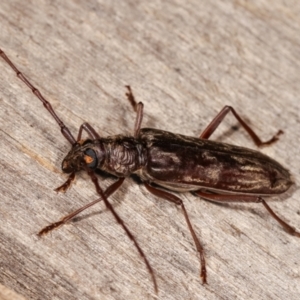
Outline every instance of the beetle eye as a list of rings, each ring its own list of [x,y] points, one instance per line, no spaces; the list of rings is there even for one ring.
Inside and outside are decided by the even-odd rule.
[[[92,169],[96,168],[98,164],[97,156],[96,155],[95,151],[91,149],[87,149],[84,153],[84,160],[87,166],[88,167]]]

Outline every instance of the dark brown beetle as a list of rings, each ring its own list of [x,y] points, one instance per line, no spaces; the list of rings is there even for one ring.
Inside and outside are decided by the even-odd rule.
[[[205,199],[216,202],[249,202],[262,203],[269,213],[291,234],[300,237],[300,233],[277,216],[267,204],[262,196],[278,195],[288,190],[292,183],[289,172],[277,162],[269,157],[259,152],[245,148],[208,140],[230,110],[239,122],[246,130],[257,146],[269,145],[277,140],[282,131],[278,131],[276,135],[267,142],[262,142],[254,132],[230,106],[225,106],[198,138],[180,135],[156,129],[146,128],[140,129],[143,116],[143,103],[136,103],[129,85],[126,95],[132,106],[137,113],[133,136],[116,135],[104,138],[99,136],[92,126],[87,123],[80,125],[77,141],[68,129],[56,114],[50,104],[13,64],[0,48],[0,55],[40,100],[59,125],[63,135],[73,147],[62,162],[62,171],[70,174],[68,180],[56,190],[61,191],[66,191],[75,177],[76,173],[82,170],[87,172],[95,186],[100,198],[68,215],[61,220],[51,224],[40,231],[40,236],[62,225],[79,213],[102,200],[132,240],[143,259],[152,277],[156,292],[157,285],[154,273],[145,255],[132,234],[108,201],[107,198],[120,187],[126,177],[136,174],[140,177],[148,191],[181,207],[201,260],[201,276],[203,283],[206,283],[206,273],[204,251],[195,233],[182,200],[177,196],[165,190],[166,189],[177,192],[193,192]],[[120,178],[103,192],[99,185],[95,172],[97,168]],[[81,140],[83,130],[87,132],[89,139]]]

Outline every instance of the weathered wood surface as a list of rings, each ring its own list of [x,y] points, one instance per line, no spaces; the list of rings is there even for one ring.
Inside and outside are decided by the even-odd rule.
[[[103,136],[132,131],[135,116],[124,97],[124,85],[130,84],[138,100],[143,100],[145,107],[144,126],[158,128],[189,135],[197,136],[225,104],[232,105],[247,119],[262,138],[267,139],[280,128],[285,132],[278,143],[262,150],[289,168],[297,184],[286,194],[268,201],[273,208],[294,226],[300,228],[300,193],[297,187],[300,180],[300,156],[299,152],[300,132],[300,7],[298,1],[190,1],[21,1],[3,0],[0,7],[1,24],[0,46],[17,65],[40,89],[75,135],[82,122],[89,121]],[[0,60],[1,185],[0,282],[8,288],[29,299],[155,299],[153,285],[144,265],[135,248],[103,204],[86,211],[76,220],[40,240],[35,235],[43,227],[97,197],[92,184],[84,173],[66,194],[57,194],[52,190],[66,180],[60,169],[61,160],[69,149],[69,144],[61,135],[58,127],[40,103],[4,62]],[[209,285],[203,286],[199,278],[199,260],[181,211],[173,206],[148,194],[145,188],[128,179],[122,187],[110,200],[138,240],[150,261],[158,280],[160,299],[300,299],[300,240],[287,234],[267,213],[261,205],[214,205],[189,194],[181,195],[206,252]],[[234,131],[229,129],[237,122],[229,116],[213,138],[219,140],[255,148],[243,130]],[[113,179],[107,179],[101,183],[105,188]]]
[[[10,299],[19,300],[24,300],[26,299],[22,296],[11,290],[5,286],[4,286],[0,284],[0,299],[3,300],[12,300]]]

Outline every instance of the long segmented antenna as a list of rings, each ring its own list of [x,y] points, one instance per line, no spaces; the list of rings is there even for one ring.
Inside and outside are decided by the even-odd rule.
[[[23,74],[12,62],[7,56],[4,52],[4,51],[0,49],[0,55],[6,62],[15,72],[18,78],[24,82],[32,91],[35,96],[42,102],[44,106],[47,110],[52,116],[58,124],[60,126],[62,135],[73,145],[77,142],[76,141],[70,131],[57,115],[51,105],[43,96],[38,89],[29,82],[29,81]]]

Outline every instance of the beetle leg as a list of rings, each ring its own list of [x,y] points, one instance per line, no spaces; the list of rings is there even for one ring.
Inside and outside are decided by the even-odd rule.
[[[63,184],[54,190],[57,192],[61,192],[65,193],[68,190],[75,178],[75,172],[71,173],[65,183],[64,182]]]
[[[64,217],[59,221],[51,224],[42,229],[38,234],[38,236],[41,236],[46,234],[54,229],[59,227],[66,223],[80,213],[86,209],[103,200],[100,198],[96,200],[87,204],[73,212]],[[119,178],[118,181],[117,181],[112,184],[105,190],[104,194],[107,198],[108,197],[112,194],[120,187],[123,182],[125,178]]]
[[[143,103],[141,102],[140,101],[137,105],[137,113],[134,129],[134,137],[137,138],[138,138],[140,130],[143,117]]]
[[[90,138],[94,140],[99,139],[100,139],[100,137],[98,133],[95,130],[89,123],[85,122],[80,126],[77,138],[77,142],[81,141],[82,131],[85,130]]]
[[[228,203],[237,202],[252,203],[250,202],[257,203],[262,203],[267,210],[276,221],[290,234],[295,236],[300,237],[300,233],[293,227],[288,224],[279,217],[270,207],[263,198],[259,197],[260,196],[242,195],[229,195],[215,194],[205,193],[200,191],[196,191],[195,193],[200,196],[207,200],[214,202],[223,203],[227,202]]]
[[[137,103],[133,94],[130,86],[129,85],[125,86],[128,90],[128,91],[126,94],[127,98],[132,106],[134,110],[137,114],[134,129],[134,137],[137,138],[139,134],[143,117],[143,103],[141,102]]]
[[[147,190],[156,196],[162,198],[171,202],[177,205],[181,206],[183,213],[192,236],[196,247],[200,255],[201,267],[201,271],[200,276],[202,279],[203,284],[207,283],[206,278],[206,270],[205,261],[204,250],[193,228],[182,200],[176,196],[160,189],[155,188],[149,184],[145,183],[144,183]]]
[[[128,100],[136,113],[137,109],[137,103],[133,94],[130,86],[128,85],[124,86],[127,88],[128,92],[125,93],[126,96]]]
[[[242,126],[248,133],[252,139],[253,141],[258,147],[270,145],[278,140],[280,134],[284,133],[283,132],[282,130],[279,130],[276,135],[275,135],[269,140],[265,142],[261,141],[261,140],[257,135],[237,113],[232,106],[225,106],[211,122],[201,134],[200,137],[202,139],[208,139],[217,128],[223,120],[226,115],[230,112],[232,112],[235,117]]]

